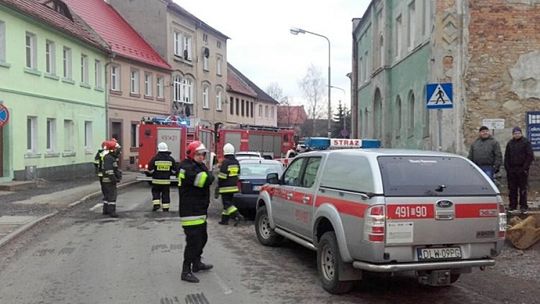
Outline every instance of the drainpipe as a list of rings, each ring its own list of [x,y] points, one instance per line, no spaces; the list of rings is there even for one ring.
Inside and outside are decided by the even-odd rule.
[[[114,63],[114,58],[116,57],[116,53],[115,52],[111,52],[109,56],[108,61],[105,65],[105,93],[106,97],[105,110],[106,128],[106,132],[105,139],[109,138],[109,133],[108,108],[110,100],[110,83],[109,72],[108,74],[110,64]]]

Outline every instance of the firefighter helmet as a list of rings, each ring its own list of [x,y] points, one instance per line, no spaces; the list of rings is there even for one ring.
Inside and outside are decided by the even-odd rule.
[[[186,153],[188,158],[191,159],[193,159],[194,155],[198,152],[207,152],[207,150],[203,143],[202,143],[199,141],[193,141],[188,145]]]
[[[110,140],[105,142],[105,150],[114,151],[117,147],[117,142]]]
[[[233,145],[229,143],[228,143],[224,145],[223,150],[223,154],[226,155],[234,155],[235,151],[235,149]]]
[[[166,143],[164,142],[160,142],[158,145],[158,151],[161,152],[168,152],[168,147]]]
[[[107,148],[106,147],[108,140],[107,142],[106,140],[102,142],[100,147],[101,147],[102,150],[106,150]]]

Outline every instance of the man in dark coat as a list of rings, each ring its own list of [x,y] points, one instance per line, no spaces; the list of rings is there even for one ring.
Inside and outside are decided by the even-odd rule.
[[[205,156],[207,151],[204,145],[198,141],[194,141],[188,145],[186,152],[187,158],[179,164],[178,180],[179,194],[179,208],[180,220],[186,236],[186,243],[184,253],[184,258],[181,277],[182,280],[193,283],[197,283],[200,281],[193,273],[199,271],[212,269],[213,265],[203,263],[201,260],[203,250],[208,238],[207,231],[207,212],[210,202],[210,186],[215,179],[204,163]]]
[[[152,195],[153,211],[158,211],[161,207],[164,212],[168,212],[170,207],[170,186],[171,182],[170,178],[176,171],[176,163],[170,152],[166,143],[161,141],[158,145],[158,152],[150,161],[148,167],[149,174],[152,176],[152,189],[151,191]]]
[[[222,197],[223,208],[221,222],[220,220],[219,224],[228,226],[229,218],[232,218],[236,221],[235,226],[241,218],[238,210],[233,201],[234,193],[240,192],[237,185],[239,179],[240,169],[240,165],[234,154],[234,146],[229,143],[225,144],[223,149],[224,155],[224,159],[220,167],[220,171],[218,174],[218,192]]]
[[[527,202],[528,175],[530,166],[534,158],[532,147],[530,142],[522,134],[520,127],[514,127],[512,131],[512,138],[506,146],[504,166],[507,173],[508,186],[509,190],[509,207],[511,211],[517,208],[519,193],[519,203],[521,211],[525,211],[528,209]]]
[[[482,126],[479,130],[479,136],[476,140],[471,146],[469,152],[468,158],[472,161],[478,166],[493,180],[495,174],[499,172],[500,167],[502,163],[502,156],[500,146],[498,142],[490,135],[489,130],[486,126]]]

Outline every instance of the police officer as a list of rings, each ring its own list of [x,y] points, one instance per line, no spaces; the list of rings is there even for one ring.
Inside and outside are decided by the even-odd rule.
[[[107,141],[103,141],[94,158],[94,162],[95,172],[99,179],[100,185],[101,190],[103,195],[103,208],[102,212],[104,216],[108,214],[107,202],[105,198],[105,191],[103,181],[103,160],[105,148]]]
[[[104,154],[102,162],[103,170],[103,176],[102,180],[103,184],[105,199],[106,203],[104,205],[104,213],[109,214],[109,216],[114,218],[118,217],[116,210],[117,187],[117,183],[121,180],[122,175],[118,167],[117,143],[114,141],[107,141],[105,145],[103,154]]]
[[[152,195],[153,211],[158,211],[161,207],[164,212],[168,212],[170,207],[170,176],[176,173],[176,163],[170,152],[166,143],[160,142],[158,145],[158,153],[150,160],[148,169],[152,177]]]
[[[207,211],[210,201],[210,186],[215,179],[204,163],[205,158],[207,151],[205,146],[199,141],[194,141],[188,145],[186,153],[188,157],[179,164],[178,180],[179,194],[179,208],[180,220],[186,236],[186,244],[184,252],[184,258],[182,270],[181,279],[188,282],[198,283],[199,279],[192,273],[213,268],[213,265],[202,263],[201,256],[208,237],[207,232]]]
[[[223,210],[221,220],[218,224],[227,225],[230,217],[236,220],[235,226],[240,219],[240,216],[237,207],[234,205],[233,200],[234,193],[240,192],[239,191],[237,184],[240,171],[240,166],[234,155],[235,151],[234,146],[228,142],[223,148],[224,159],[220,167],[220,171],[218,174],[218,193],[222,195]]]

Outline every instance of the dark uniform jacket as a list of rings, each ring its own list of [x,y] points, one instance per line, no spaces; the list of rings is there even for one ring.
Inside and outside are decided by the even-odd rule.
[[[102,161],[103,171],[103,182],[106,183],[116,183],[120,181],[122,176],[120,170],[118,169],[118,165],[117,158],[113,153],[109,153],[104,156]]]
[[[240,166],[238,160],[232,155],[226,155],[221,165],[220,170],[218,174],[218,181],[219,193],[235,193],[239,191],[237,184],[239,178],[240,170]]]
[[[528,172],[529,168],[531,164],[534,159],[534,156],[531,144],[526,137],[521,137],[519,140],[513,139],[509,141],[506,147],[505,154],[505,159],[504,164],[506,172],[517,172],[521,173]]]
[[[502,155],[499,143],[491,136],[485,139],[479,138],[471,145],[468,157],[469,159],[479,166],[492,166],[496,172],[498,171],[502,163]]]
[[[214,180],[214,176],[203,163],[198,163],[190,159],[185,159],[179,164],[178,171],[179,203],[179,213],[182,226],[189,226],[201,224],[205,223],[208,208],[210,201],[210,186]]]
[[[102,165],[103,149],[99,149],[96,154],[94,158],[94,161],[95,173],[98,177],[102,177],[103,175],[102,169]]]
[[[159,152],[149,161],[148,169],[152,175],[152,184],[170,185],[170,176],[175,174],[176,170],[176,164],[174,158],[170,156],[171,152]]]

